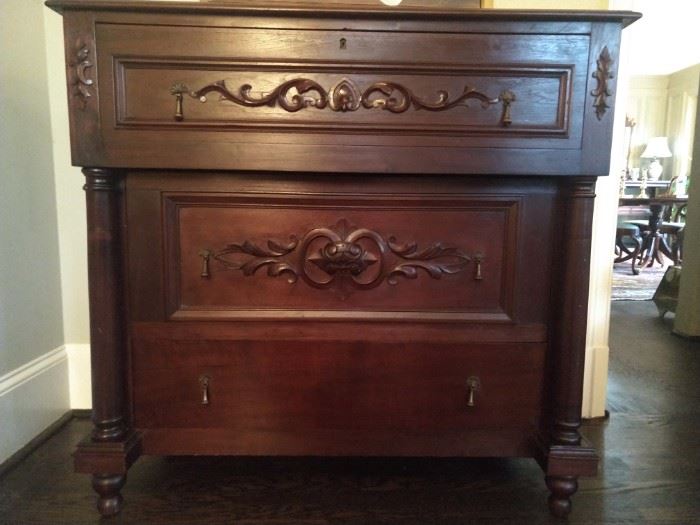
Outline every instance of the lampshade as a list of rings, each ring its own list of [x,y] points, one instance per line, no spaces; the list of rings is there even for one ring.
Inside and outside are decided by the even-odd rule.
[[[669,148],[667,137],[655,137],[650,139],[644,151],[641,156],[643,158],[664,158],[671,157],[672,153]]]

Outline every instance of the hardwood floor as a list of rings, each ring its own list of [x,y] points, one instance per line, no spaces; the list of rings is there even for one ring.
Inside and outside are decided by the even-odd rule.
[[[543,503],[548,494],[539,467],[531,460],[482,459],[478,460],[142,458],[130,471],[124,494],[126,505],[120,517],[102,521],[117,524],[355,525],[386,524],[394,525],[523,524],[556,523]],[[671,336],[668,323],[659,320],[652,302],[617,302],[613,304],[609,398],[610,421],[587,423],[583,431],[604,457],[598,479],[582,479],[569,524],[700,524],[700,345]],[[0,480],[0,524],[86,524],[99,522],[87,476],[72,473],[71,452],[90,426],[87,420],[74,420]]]

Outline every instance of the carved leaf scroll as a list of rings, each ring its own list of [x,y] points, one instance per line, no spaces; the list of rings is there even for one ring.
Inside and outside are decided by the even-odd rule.
[[[293,235],[286,244],[268,240],[265,248],[249,240],[239,243],[232,243],[220,251],[202,250],[199,254],[203,262],[202,278],[211,277],[209,266],[211,260],[218,262],[224,270],[240,270],[244,276],[252,276],[261,268],[266,267],[268,276],[275,277],[285,274],[289,283],[295,283],[301,276],[309,285],[319,288],[327,288],[337,282],[350,283],[356,288],[363,289],[373,288],[386,281],[390,285],[398,285],[398,278],[417,279],[421,271],[432,278],[436,279],[466,271],[472,262],[476,263],[474,280],[482,280],[481,266],[483,259],[483,254],[468,255],[456,247],[438,241],[422,249],[414,242],[402,244],[394,237],[385,238],[373,230],[351,226],[344,218],[331,228],[317,228],[306,233],[301,240]]]
[[[389,239],[388,245],[393,252],[408,261],[397,264],[392,270],[388,277],[389,284],[396,284],[396,277],[400,275],[409,279],[417,279],[419,268],[425,271],[432,277],[439,280],[444,275],[455,274],[466,270],[471,258],[466,256],[455,247],[447,246],[442,243],[438,242],[420,251],[416,243],[400,244],[393,237]]]
[[[82,109],[84,109],[92,95],[92,88],[94,84],[94,80],[90,76],[88,72],[94,65],[90,58],[90,50],[88,46],[80,44],[76,53],[76,61],[74,68],[76,78],[75,83],[75,95],[81,98]]]
[[[490,97],[466,85],[461,94],[452,99],[446,90],[438,90],[436,100],[432,101],[421,98],[400,83],[385,81],[375,82],[362,91],[352,80],[343,79],[328,90],[315,81],[305,78],[300,78],[284,82],[270,92],[257,96],[252,95],[253,89],[250,84],[245,84],[231,92],[223,79],[192,92],[185,84],[179,83],[172,86],[170,91],[176,98],[176,108],[175,119],[179,121],[184,119],[182,107],[184,94],[203,103],[207,102],[209,93],[217,93],[221,99],[246,107],[277,106],[289,112],[296,112],[308,108],[313,108],[321,110],[328,108],[336,112],[353,112],[361,108],[385,110],[397,114],[406,112],[411,108],[436,112],[448,110],[460,106],[466,107],[469,100],[478,100],[482,108],[486,109],[493,105],[501,104],[503,108],[500,124],[505,127],[512,123],[511,106],[517,99],[513,92],[506,90],[497,97]]]
[[[262,248],[250,241],[246,241],[241,244],[235,243],[230,244],[222,250],[215,253],[209,250],[202,250],[199,255],[203,258],[204,264],[201,276],[209,278],[209,262],[212,258],[222,264],[225,269],[242,271],[245,276],[253,276],[260,268],[267,267],[268,276],[277,277],[283,274],[287,274],[289,283],[297,282],[297,274],[295,269],[288,264],[280,260],[280,258],[294,251],[298,245],[298,240],[292,236],[287,244],[282,244],[272,240],[267,241],[267,248]],[[232,260],[229,256],[234,254],[243,254],[253,256],[243,261]]]
[[[593,105],[596,109],[597,120],[601,120],[610,107],[607,102],[608,98],[612,96],[612,92],[609,86],[609,80],[613,79],[614,77],[610,70],[613,64],[613,60],[606,45],[601,52],[597,60],[597,68],[592,75],[597,82],[597,87],[590,93],[594,98],[594,103]]]

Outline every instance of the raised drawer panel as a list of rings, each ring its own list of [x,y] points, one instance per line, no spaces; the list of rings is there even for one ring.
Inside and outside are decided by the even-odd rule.
[[[127,177],[126,215],[129,224],[139,224],[128,230],[128,272],[133,285],[130,291],[130,318],[137,322],[161,322],[167,320],[289,320],[334,322],[353,319],[374,322],[453,324],[456,329],[506,332],[536,326],[541,335],[547,322],[552,270],[550,259],[555,239],[556,184],[553,180],[511,178],[496,181],[487,177],[440,180],[424,177],[378,177],[336,176],[333,181],[325,177],[302,175],[133,171]]]
[[[190,319],[284,316],[309,319],[333,316],[358,319],[510,321],[512,314],[513,286],[519,199],[507,198],[388,196],[322,196],[166,194],[164,198],[169,304],[173,318]]]
[[[391,134],[436,132],[447,136],[488,135],[484,143],[525,135],[540,139],[535,144],[544,145],[544,139],[555,137],[554,147],[581,147],[582,90],[589,42],[587,35],[503,35],[463,34],[423,35],[415,33],[384,32],[269,30],[238,28],[192,28],[121,26],[98,26],[98,39],[106,56],[114,57],[114,77],[107,87],[115,94],[118,129],[159,128],[185,131],[189,129],[260,129],[294,130],[293,134],[278,137],[277,141],[298,143],[302,133],[324,131],[330,136],[307,137],[311,143],[332,143],[338,140],[335,134],[358,132],[387,136],[386,144],[392,143]],[[554,48],[561,60],[549,64]],[[107,96],[103,104],[106,117],[111,102]],[[139,56],[145,44],[149,55]],[[576,75],[578,94],[572,92]],[[570,129],[572,109],[576,118]]]
[[[562,148],[580,145],[581,129],[569,130],[572,68],[520,67],[445,69],[400,69],[396,72],[386,72],[387,68],[329,67],[311,65],[297,68],[281,66],[274,68],[233,63],[227,68],[191,63],[162,65],[127,61],[120,63],[118,90],[123,90],[118,102],[116,127],[124,129],[155,128],[184,131],[194,129],[295,131],[285,141],[297,140],[300,133],[324,131],[331,136],[314,138],[319,143],[337,143],[336,134],[357,133],[382,135],[434,133],[443,136],[482,136],[481,143],[493,143],[494,137],[505,140],[526,136],[537,139],[536,143]]]
[[[217,428],[244,429],[252,435],[258,432],[307,430],[312,433],[325,429],[370,432],[461,432],[466,438],[472,429],[534,428],[541,413],[545,344],[421,345],[408,343],[374,344],[344,342],[308,343],[289,341],[226,341],[201,339],[152,341],[136,338],[133,343],[134,413],[136,426],[140,428]],[[476,390],[470,394],[470,378],[478,378]]]

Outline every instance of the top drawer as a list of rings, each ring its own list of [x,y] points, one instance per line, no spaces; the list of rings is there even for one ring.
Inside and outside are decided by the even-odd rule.
[[[294,20],[278,20],[273,27],[251,27],[233,18],[227,28],[218,22],[169,19],[172,23],[131,23],[112,13],[110,21],[94,19],[95,50],[90,41],[81,45],[75,73],[78,88],[73,113],[74,163],[105,166],[268,170],[547,174],[606,174],[609,155],[600,155],[600,147],[609,149],[613,77],[619,33],[608,23],[579,24],[568,34],[565,25],[547,24],[548,33],[536,33],[512,23],[491,35],[472,23],[465,32],[399,31],[393,23],[373,24],[371,30],[341,29],[307,23],[301,30]],[[86,123],[96,132],[85,136]],[[595,155],[585,155],[591,148],[598,149]]]

